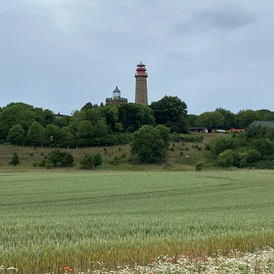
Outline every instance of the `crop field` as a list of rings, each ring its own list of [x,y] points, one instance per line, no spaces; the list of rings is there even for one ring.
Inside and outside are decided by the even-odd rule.
[[[17,173],[0,173],[0,266],[17,268],[19,273],[61,273],[59,268],[69,265],[73,273],[104,269],[113,270],[123,266],[146,265],[152,262],[159,256],[177,256],[188,253],[192,258],[211,256],[221,248],[224,255],[232,249],[249,252],[266,247],[274,247],[274,171],[219,171],[197,172],[67,172],[49,172]]]

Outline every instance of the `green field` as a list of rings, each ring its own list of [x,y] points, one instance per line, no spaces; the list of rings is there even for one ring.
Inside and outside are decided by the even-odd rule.
[[[209,255],[220,249],[230,250],[234,248],[250,251],[267,246],[274,246],[274,173],[270,171],[247,171],[173,172],[111,172],[53,173],[49,171],[41,173],[0,173],[0,265],[17,267],[21,273],[44,273],[48,271],[58,272],[58,268],[66,265],[82,270],[99,268],[97,261],[102,262],[111,270],[118,266],[131,265],[135,263],[145,265],[152,261],[159,255],[174,255],[188,253],[194,256]]]

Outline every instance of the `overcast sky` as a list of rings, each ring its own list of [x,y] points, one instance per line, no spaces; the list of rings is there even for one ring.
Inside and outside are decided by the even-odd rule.
[[[123,97],[134,103],[135,85],[134,75],[137,64],[141,61],[148,67],[148,91],[149,103],[156,101],[167,95],[177,96],[187,103],[189,113],[199,114],[206,111],[212,111],[221,106],[236,113],[243,109],[274,109],[274,0],[81,0],[0,0],[0,106],[4,106],[11,102],[22,102],[69,115],[74,110],[79,109],[87,102],[100,104],[107,97],[111,97],[115,86],[119,86]]]

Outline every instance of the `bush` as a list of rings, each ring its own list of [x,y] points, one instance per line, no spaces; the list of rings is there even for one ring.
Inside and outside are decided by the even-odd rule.
[[[196,171],[202,171],[203,169],[207,169],[209,166],[204,159],[202,160],[200,160],[195,166]]]
[[[250,149],[252,150],[248,150],[246,154],[246,162],[249,164],[254,163],[260,161],[260,159],[261,157],[259,152],[255,149]]]
[[[180,136],[177,132],[173,132],[170,136],[170,139],[174,142],[180,142],[181,140],[180,141]]]
[[[47,163],[47,160],[46,159],[42,159],[44,160],[34,162],[33,165],[35,167],[45,167]]]
[[[210,142],[210,148],[213,154],[218,155],[226,150],[230,150],[234,149],[238,146],[238,142],[237,140],[233,138],[228,138],[218,137],[216,138]]]
[[[70,154],[72,153],[69,153],[65,152],[65,156],[64,154],[63,160],[61,164],[62,166],[67,167],[71,167],[73,165],[74,159],[74,157]]]
[[[241,152],[233,151],[233,166],[235,166],[239,168],[246,166],[246,161],[247,163],[246,159],[247,153],[245,152]]]
[[[19,158],[16,152],[14,152],[12,159],[10,163],[11,164],[15,166],[19,164],[20,162]]]
[[[49,163],[53,165],[54,167],[58,166],[67,167],[72,166],[73,162],[74,162],[74,158],[73,157],[70,153],[61,151],[59,149],[55,149],[50,153],[49,158]]]
[[[93,159],[93,163],[95,167],[100,166],[98,165],[102,165],[102,157],[100,153],[99,153],[95,154],[95,155]]]
[[[88,169],[92,169],[94,166],[93,160],[93,156],[90,154],[85,154],[83,158],[82,158],[80,162],[81,168],[88,170]]]
[[[253,164],[252,166],[256,168],[263,169],[274,169],[274,160],[262,160],[264,161],[260,161]]]
[[[220,165],[226,167],[227,169],[233,165],[233,154],[231,150],[225,150],[224,152],[220,153],[219,157],[219,161]]]

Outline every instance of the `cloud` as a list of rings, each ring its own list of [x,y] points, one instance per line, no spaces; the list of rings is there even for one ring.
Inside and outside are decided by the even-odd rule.
[[[172,30],[176,32],[176,33],[197,30],[199,31],[211,29],[228,30],[226,31],[233,30],[247,26],[255,23],[257,19],[257,15],[244,9],[239,6],[229,5],[224,5],[220,6],[217,6],[201,10],[197,10],[187,13],[183,14],[184,19],[177,23],[171,25]]]

